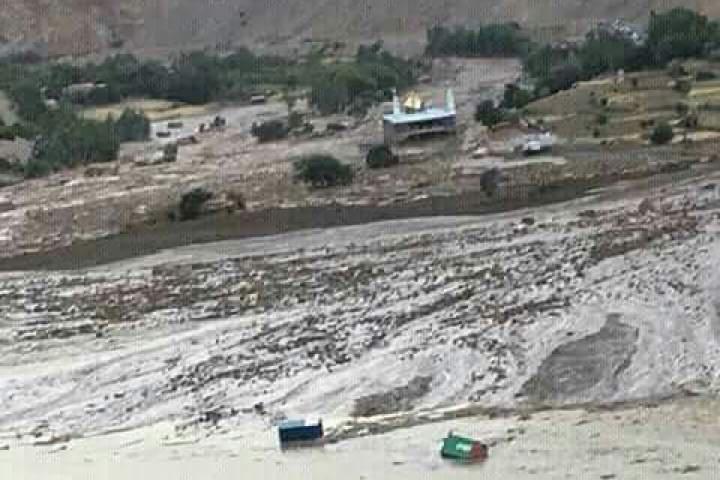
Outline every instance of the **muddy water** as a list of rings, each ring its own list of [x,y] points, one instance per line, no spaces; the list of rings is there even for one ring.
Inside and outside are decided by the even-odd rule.
[[[75,440],[67,444],[44,447],[23,446],[0,436],[0,445],[7,444],[10,450],[0,451],[0,478],[18,480],[113,480],[181,478],[211,480],[242,479],[353,480],[412,480],[430,478],[439,480],[604,478],[609,479],[716,478],[718,401],[710,399],[677,400],[655,407],[639,406],[622,410],[591,412],[580,410],[537,413],[529,417],[493,419],[478,417],[420,426],[380,435],[358,438],[316,449],[280,451],[272,429],[230,431],[206,438],[176,438],[167,424],[105,436]],[[490,445],[490,457],[483,465],[459,465],[442,460],[438,454],[441,439],[450,430],[477,438]]]

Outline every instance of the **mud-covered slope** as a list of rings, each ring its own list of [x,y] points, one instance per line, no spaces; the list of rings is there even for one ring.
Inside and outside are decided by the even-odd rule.
[[[545,207],[516,215],[482,219],[430,219],[385,223],[191,247],[92,271],[2,275],[0,288],[0,428],[85,432],[171,419],[179,423],[243,422],[250,415],[362,415],[448,406],[469,402],[508,407],[526,402],[562,404],[662,396],[688,390],[712,392],[720,388],[720,340],[717,323],[720,247],[717,211],[720,201],[716,186],[701,184],[666,193],[656,202],[604,203],[588,213],[571,206]]]
[[[350,0],[176,0],[6,0],[0,13],[0,39],[5,43],[28,45],[36,44],[53,54],[68,53],[85,53],[120,45],[133,49],[176,48],[232,42],[283,43],[311,38],[353,41],[383,38],[393,41],[421,38],[427,27],[437,24],[473,24],[497,20],[515,20],[530,26],[561,26],[576,32],[595,20],[622,17],[631,20],[645,19],[651,10],[677,6],[691,7],[712,15],[720,15],[720,4],[714,0],[641,0],[630,2],[622,0],[451,0],[369,0],[361,2]]]

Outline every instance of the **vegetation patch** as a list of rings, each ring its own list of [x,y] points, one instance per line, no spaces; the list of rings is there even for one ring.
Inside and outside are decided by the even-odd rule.
[[[662,145],[670,143],[674,137],[674,133],[672,128],[667,122],[662,122],[655,126],[651,134],[650,139],[651,142],[656,145]]]
[[[383,145],[377,145],[372,147],[371,147],[366,157],[366,163],[369,168],[373,169],[386,168],[398,165],[399,163],[399,156],[393,153],[389,146]]]
[[[181,221],[191,220],[199,217],[206,202],[212,198],[213,194],[210,192],[200,187],[197,187],[184,194],[181,198],[178,209],[178,219]]]
[[[341,185],[346,185],[351,184],[355,174],[349,165],[344,164],[334,157],[326,154],[316,154],[303,157],[294,162],[295,178],[316,188],[326,188]]]

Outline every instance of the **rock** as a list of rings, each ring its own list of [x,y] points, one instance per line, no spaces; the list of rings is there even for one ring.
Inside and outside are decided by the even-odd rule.
[[[8,197],[0,196],[0,213],[12,210],[16,209],[15,208],[15,206],[13,202]]]
[[[657,206],[648,198],[644,198],[646,199],[642,200],[638,207],[638,212],[643,215],[644,215],[651,212],[657,212]]]
[[[480,147],[475,150],[474,151],[471,156],[474,159],[478,159],[486,157],[489,155],[489,149],[485,147]]]
[[[47,446],[70,442],[69,441],[72,439],[72,435],[66,434],[64,435],[50,435],[49,437],[41,438],[35,441],[32,445],[39,446]]]
[[[694,464],[689,464],[681,467],[677,467],[673,470],[681,474],[685,474],[697,472],[701,470],[701,466]]]
[[[10,446],[7,444],[0,444],[0,451],[6,451],[10,450]]]
[[[192,135],[187,135],[185,136],[179,137],[177,140],[177,145],[181,146],[198,144],[199,142],[196,136]]]
[[[115,164],[109,165],[105,165],[97,164],[86,167],[84,174],[85,176],[90,178],[94,177],[109,176],[114,176],[118,175],[119,169],[119,165]]]

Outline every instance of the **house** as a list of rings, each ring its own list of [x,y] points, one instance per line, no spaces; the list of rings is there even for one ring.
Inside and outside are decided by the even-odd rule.
[[[421,137],[427,135],[442,133],[453,134],[456,130],[456,112],[454,96],[452,89],[447,89],[445,108],[433,108],[428,105],[415,93],[410,93],[402,103],[396,92],[394,93],[392,113],[383,114],[383,123],[384,139],[386,144],[393,144],[401,142],[409,138]]]

